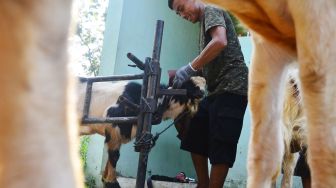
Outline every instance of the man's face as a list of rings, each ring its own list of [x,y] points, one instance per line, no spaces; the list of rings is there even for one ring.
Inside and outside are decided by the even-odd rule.
[[[177,14],[187,20],[193,23],[195,23],[198,21],[199,21],[200,10],[200,6],[197,4],[195,0],[174,0],[173,7],[173,9],[176,13]]]

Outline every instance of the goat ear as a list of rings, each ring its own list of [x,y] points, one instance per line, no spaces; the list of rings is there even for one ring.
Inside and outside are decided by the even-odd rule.
[[[191,81],[195,84],[195,86],[199,87],[201,91],[202,90],[204,93],[205,91],[206,80],[202,77],[198,76],[197,76],[193,77],[191,77]]]

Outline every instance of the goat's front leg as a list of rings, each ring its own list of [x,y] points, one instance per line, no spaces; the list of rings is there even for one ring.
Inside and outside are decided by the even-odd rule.
[[[120,188],[120,186],[117,180],[117,176],[116,169],[117,162],[120,156],[121,137],[120,133],[119,128],[113,128],[112,126],[108,127],[105,132],[105,138],[106,136],[105,144],[107,145],[108,151],[108,160],[107,162],[102,180],[103,180],[104,186],[106,188]]]
[[[336,86],[336,52],[336,31],[333,20],[336,18],[336,5],[335,1],[326,1],[320,2],[312,0],[307,0],[303,3],[297,0],[289,1],[289,7],[294,18],[294,22],[296,26],[298,56],[300,67],[300,77],[302,85],[304,108],[307,116],[308,126],[308,162],[310,167],[312,178],[312,187],[326,187],[330,188],[336,186]],[[316,23],[317,17],[319,21]],[[312,24],[314,22],[317,24]]]
[[[248,188],[269,188],[280,171],[283,153],[283,139],[280,125],[283,102],[282,90],[284,85],[282,81],[284,77],[285,68],[287,63],[291,60],[286,52],[274,44],[263,40],[254,35],[254,53],[251,71],[249,78],[249,99],[252,116],[252,124],[248,155]]]

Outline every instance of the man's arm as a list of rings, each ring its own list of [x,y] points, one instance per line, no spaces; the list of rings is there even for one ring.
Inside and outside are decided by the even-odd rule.
[[[202,69],[203,66],[208,63],[220,54],[221,51],[227,46],[227,42],[226,29],[222,26],[214,26],[216,27],[212,27],[209,31],[212,38],[211,40],[198,56],[191,62],[191,65],[193,69],[198,70]]]

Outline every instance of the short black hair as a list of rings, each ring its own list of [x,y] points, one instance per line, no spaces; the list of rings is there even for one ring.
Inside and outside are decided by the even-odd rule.
[[[174,0],[168,0],[168,4],[169,8],[173,10],[173,6]]]

